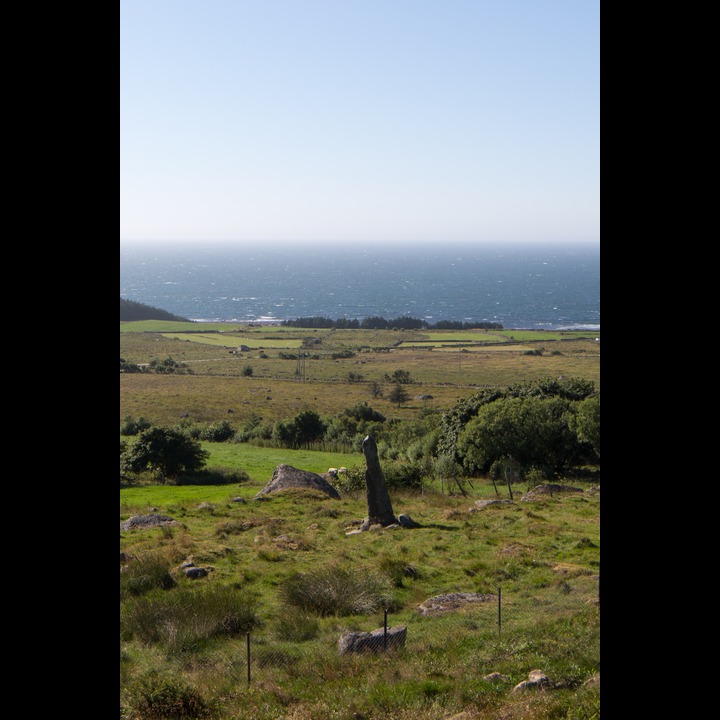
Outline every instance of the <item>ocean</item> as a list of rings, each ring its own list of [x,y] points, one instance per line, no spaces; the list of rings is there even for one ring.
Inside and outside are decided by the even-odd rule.
[[[505,329],[600,330],[600,246],[581,244],[476,245],[468,244],[338,246],[303,244],[294,245],[211,243],[175,243],[167,242],[127,242],[120,245],[120,297],[155,307],[195,321],[270,322],[314,316],[351,319],[413,317],[433,323],[443,320],[500,323]]]

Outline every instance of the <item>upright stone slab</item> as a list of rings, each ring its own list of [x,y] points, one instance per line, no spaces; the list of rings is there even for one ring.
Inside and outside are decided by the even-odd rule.
[[[387,636],[383,627],[371,632],[348,632],[341,635],[338,641],[338,649],[340,655],[365,652],[378,652],[387,649],[399,648],[405,645],[408,627],[402,625],[392,627],[387,629]]]
[[[368,517],[366,521],[368,525],[380,524],[384,527],[398,523],[387,491],[386,482],[379,461],[376,442],[369,434],[362,443],[362,448],[366,463],[366,471],[365,475],[367,490],[367,497]]]

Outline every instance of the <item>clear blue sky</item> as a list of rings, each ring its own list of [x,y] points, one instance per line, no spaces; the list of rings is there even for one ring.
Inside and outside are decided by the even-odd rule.
[[[596,0],[121,0],[120,5],[120,240],[187,240],[385,242],[600,242],[600,1]]]

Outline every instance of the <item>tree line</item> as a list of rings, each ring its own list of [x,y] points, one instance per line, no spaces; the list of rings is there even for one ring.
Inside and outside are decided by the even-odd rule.
[[[134,474],[150,473],[166,479],[202,469],[207,457],[199,442],[245,442],[263,446],[312,449],[331,445],[341,451],[357,451],[366,435],[374,436],[388,477],[400,485],[419,485],[426,478],[453,480],[461,488],[459,479],[479,476],[550,479],[581,473],[585,467],[600,467],[600,395],[592,382],[579,379],[564,380],[546,379],[499,388],[486,388],[443,411],[430,407],[422,409],[416,418],[407,420],[388,419],[364,401],[330,416],[324,417],[309,408],[291,418],[265,423],[260,416],[252,416],[239,428],[226,421],[204,426],[185,420],[175,427],[155,427],[142,419],[126,418],[121,425],[121,436],[137,436],[134,442],[121,441],[120,456],[121,478],[131,482]]]
[[[379,316],[372,316],[361,319],[363,320],[342,318],[334,319],[322,316],[313,316],[283,320],[280,324],[286,326],[304,328],[339,329],[441,329],[457,330],[480,329],[502,330],[503,326],[499,323],[480,321],[467,322],[446,320],[430,323],[423,319],[401,316],[389,320]]]

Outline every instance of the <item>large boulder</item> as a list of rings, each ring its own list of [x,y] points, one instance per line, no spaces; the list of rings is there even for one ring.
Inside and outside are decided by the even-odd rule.
[[[275,469],[269,483],[256,494],[256,498],[290,488],[308,488],[322,492],[335,499],[341,499],[338,491],[324,478],[316,473],[296,468],[286,464],[280,464]]]

